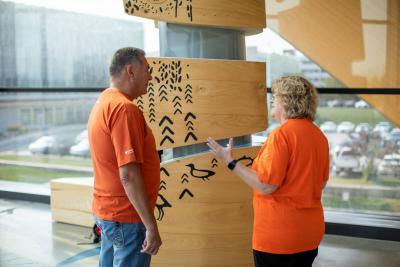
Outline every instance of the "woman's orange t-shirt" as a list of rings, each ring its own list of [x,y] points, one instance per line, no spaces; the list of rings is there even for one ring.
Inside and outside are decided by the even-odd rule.
[[[252,168],[257,172],[258,177],[262,182],[278,186],[277,190],[269,195],[264,195],[254,190],[253,202],[254,212],[253,249],[264,252],[279,254],[289,254],[316,249],[321,242],[325,229],[323,211],[321,200],[323,183],[329,179],[329,149],[327,139],[317,126],[311,121],[306,119],[290,119],[272,132],[261,149],[253,164]]]

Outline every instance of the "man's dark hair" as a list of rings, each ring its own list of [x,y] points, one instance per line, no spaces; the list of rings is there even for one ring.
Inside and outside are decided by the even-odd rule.
[[[141,49],[133,47],[126,47],[118,50],[114,53],[109,69],[109,73],[111,77],[119,76],[119,75],[124,67],[129,64],[141,64],[141,56],[145,56],[145,52]]]

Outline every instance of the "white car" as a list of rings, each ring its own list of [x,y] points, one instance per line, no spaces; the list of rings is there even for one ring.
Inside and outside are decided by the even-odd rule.
[[[86,138],[82,140],[77,144],[71,147],[69,152],[71,155],[83,157],[90,157],[90,145],[88,139],[89,138]]]
[[[369,123],[360,123],[360,125],[359,123],[355,129],[355,132],[358,133],[369,133],[369,132],[371,129],[371,127]]]
[[[378,174],[383,176],[387,175],[392,176],[400,176],[400,155],[398,154],[390,154],[384,156],[383,160],[379,163],[377,172]]]
[[[323,122],[320,126],[321,131],[325,133],[332,133],[336,132],[337,128],[337,126],[334,122],[330,121],[325,121],[327,122]]]
[[[348,121],[343,121],[345,122],[342,122],[338,125],[337,130],[340,133],[349,133],[353,132],[354,128],[355,127],[353,123]]]
[[[88,138],[88,130],[84,130],[78,134],[75,138],[75,144],[77,144],[83,140]]]
[[[383,137],[387,135],[391,129],[392,127],[391,123],[386,121],[381,121],[374,127],[373,132],[381,137]]]
[[[54,149],[56,145],[56,141],[54,136],[43,136],[41,137],[32,143],[28,146],[29,151],[33,154],[48,154]]]
[[[366,102],[362,100],[358,101],[354,104],[355,109],[356,108],[369,108],[369,104]]]
[[[366,157],[357,152],[353,148],[346,146],[342,147],[335,147],[335,151],[333,157],[333,171],[339,176],[352,174],[356,174],[361,177],[363,172],[367,165],[367,161]]]

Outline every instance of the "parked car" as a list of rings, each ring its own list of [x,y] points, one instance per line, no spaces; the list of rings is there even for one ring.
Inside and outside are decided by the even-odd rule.
[[[335,149],[335,152],[333,158],[333,170],[336,174],[340,176],[349,175],[354,175],[362,176],[362,174],[367,165],[367,158],[356,151],[351,147],[346,146],[344,147],[340,147],[339,149]]]
[[[355,109],[356,108],[369,108],[369,104],[366,102],[362,100],[358,101],[354,104]]]
[[[386,121],[382,121],[378,123],[377,123],[373,130],[373,134],[375,137],[379,137],[383,138],[387,133],[389,133],[392,127],[391,123]]]
[[[369,123],[361,123],[356,126],[355,131],[357,133],[369,133],[371,129],[371,127]]]
[[[69,152],[71,155],[85,157],[90,157],[90,147],[89,143],[88,138],[83,138],[78,144],[71,146]]]
[[[327,101],[327,106],[330,107],[341,107],[343,106],[343,102],[342,101],[337,99],[335,99]]]
[[[377,171],[377,174],[383,176],[400,176],[400,154],[390,154],[384,156],[383,160],[379,163]]]
[[[84,130],[78,134],[75,138],[75,144],[77,144],[83,140],[88,138],[88,130]]]
[[[344,101],[343,102],[343,106],[346,107],[351,107],[351,108],[355,106],[355,101],[353,100],[346,100]]]
[[[56,145],[56,140],[54,136],[43,136],[38,139],[30,144],[29,144],[28,148],[31,153],[34,154],[48,154],[55,149]]]
[[[400,141],[400,128],[396,128],[392,129],[392,130],[387,137],[387,140],[391,141],[396,142],[396,143]]]
[[[337,128],[337,126],[334,122],[330,121],[325,121],[327,122],[323,122],[320,126],[321,131],[325,133],[332,133],[336,132]]]
[[[340,133],[349,133],[353,132],[354,128],[354,124],[353,123],[348,121],[343,121],[345,122],[342,122],[338,125],[337,130]]]

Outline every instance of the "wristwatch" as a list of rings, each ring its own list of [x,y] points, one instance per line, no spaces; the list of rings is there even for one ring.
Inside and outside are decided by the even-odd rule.
[[[236,168],[237,160],[233,159],[235,160],[230,161],[227,166],[230,170],[234,170],[235,166]]]

